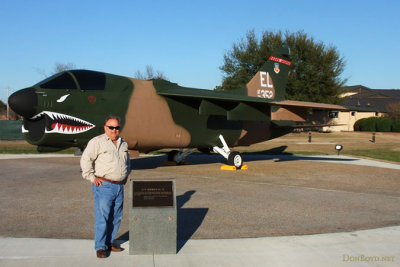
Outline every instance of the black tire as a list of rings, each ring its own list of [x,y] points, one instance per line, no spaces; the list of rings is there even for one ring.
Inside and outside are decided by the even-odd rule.
[[[179,153],[177,150],[173,150],[169,152],[168,151],[167,157],[168,161],[172,161],[170,162],[174,161],[177,163],[179,163],[175,161],[175,156]]]
[[[236,151],[232,151],[228,156],[227,164],[230,165],[234,166],[238,169],[240,169],[241,168],[243,164],[243,160],[241,155],[240,153]]]

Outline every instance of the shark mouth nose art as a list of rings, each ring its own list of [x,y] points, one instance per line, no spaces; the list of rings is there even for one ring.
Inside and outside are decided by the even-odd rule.
[[[22,133],[27,133],[36,128],[34,125],[37,126],[41,125],[42,130],[40,131],[43,133],[49,133],[72,134],[77,134],[85,132],[96,126],[91,123],[81,119],[69,115],[53,112],[48,111],[44,111],[40,113],[25,121],[22,129]]]

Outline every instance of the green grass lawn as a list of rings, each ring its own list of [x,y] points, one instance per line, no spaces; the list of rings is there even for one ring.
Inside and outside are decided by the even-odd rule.
[[[363,149],[365,150],[359,149],[361,150],[354,150],[346,151],[346,155],[371,158],[376,159],[383,160],[387,161],[400,162],[400,152],[398,151],[387,149],[377,149],[369,150]]]

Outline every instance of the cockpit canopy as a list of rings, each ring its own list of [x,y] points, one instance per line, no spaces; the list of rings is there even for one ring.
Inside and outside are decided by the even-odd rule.
[[[79,89],[82,90],[104,90],[106,83],[106,77],[104,73],[100,72],[85,70],[72,70],[58,73],[42,81],[35,85],[43,89],[52,89],[75,90]]]

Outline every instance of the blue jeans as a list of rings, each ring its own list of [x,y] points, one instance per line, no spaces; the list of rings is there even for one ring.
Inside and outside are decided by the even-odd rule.
[[[94,200],[95,226],[94,230],[95,232],[95,250],[103,249],[105,250],[109,249],[115,238],[118,231],[122,218],[123,212],[124,184],[114,184],[103,180],[102,186],[96,187],[93,183],[92,189]]]

